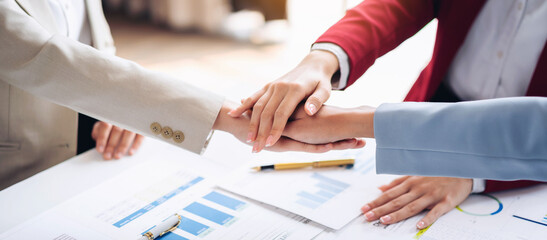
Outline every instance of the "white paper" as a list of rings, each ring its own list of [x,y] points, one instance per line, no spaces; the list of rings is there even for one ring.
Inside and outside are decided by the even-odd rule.
[[[216,179],[212,177],[220,171],[212,165],[208,165],[196,156],[189,153],[179,157],[195,159],[195,165],[191,166],[185,165],[174,159],[162,156],[156,161],[149,161],[126,171],[114,178],[81,194],[36,218],[15,228],[0,236],[1,239],[64,239],[136,239],[147,230],[175,213],[179,213],[183,218],[181,225],[173,232],[162,238],[166,240],[199,239],[310,239],[320,233],[324,228],[300,216],[230,194],[214,187]]]
[[[313,239],[315,240],[335,240],[358,239],[392,239],[396,240],[405,239],[418,239],[425,230],[421,231],[416,228],[416,223],[425,216],[425,212],[391,225],[386,225],[382,224],[378,221],[368,222],[363,215],[362,215],[340,230],[336,231],[325,231]]]
[[[435,222],[420,239],[423,240],[456,240],[467,239],[471,240],[478,239],[494,240],[513,239],[529,240],[538,239],[546,239],[547,233],[547,226],[527,221],[514,217],[514,215],[521,215],[534,220],[541,220],[541,216],[547,213],[547,205],[545,200],[547,196],[547,186],[543,185],[536,187],[518,190],[490,194],[489,196],[483,195],[472,195],[459,206],[461,210],[455,209],[445,215]]]
[[[340,168],[325,168],[266,171],[258,172],[251,170],[249,165],[238,170],[221,182],[220,187],[227,190],[286,210],[300,215],[330,228],[338,230],[361,214],[360,207],[379,196],[380,192],[377,187],[390,181],[395,177],[387,175],[376,175],[374,154],[375,146],[374,141],[367,141],[367,147],[363,149],[335,152],[321,155],[321,159],[333,159],[355,157],[357,161],[352,169]],[[286,159],[287,155],[271,154],[270,158],[275,158],[279,161],[308,161],[319,160],[317,155],[305,154],[291,154],[291,159]],[[253,162],[254,165],[263,164],[268,161]]]

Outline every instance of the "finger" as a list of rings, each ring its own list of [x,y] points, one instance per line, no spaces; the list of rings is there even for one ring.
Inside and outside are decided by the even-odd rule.
[[[381,224],[392,224],[404,220],[417,214],[423,211],[425,209],[436,200],[428,196],[423,196],[407,204],[399,210],[384,216],[380,217]]]
[[[357,139],[353,138],[354,139],[348,139],[342,140],[335,142],[332,143],[332,150],[341,150],[350,149],[361,148],[365,146],[366,144],[365,140],[361,139]]]
[[[446,213],[454,208],[455,206],[446,201],[442,201],[433,207],[432,210],[427,213],[425,217],[420,220],[417,224],[417,228],[419,229],[423,229],[435,222],[437,219]]]
[[[382,217],[399,210],[406,206],[408,204],[422,196],[414,192],[409,192],[395,198],[384,204],[376,208],[374,208],[365,214],[366,219],[369,221],[375,220]]]
[[[130,131],[126,130],[124,130],[122,134],[122,136],[119,143],[114,152],[114,157],[115,159],[119,159],[124,155],[126,154],[129,148],[133,142],[135,138],[136,134]]]
[[[327,144],[310,144],[304,143],[288,138],[285,137],[281,137],[277,143],[273,146],[268,148],[268,150],[281,152],[284,151],[295,151],[315,153],[323,153],[332,150],[332,145],[331,143]]]
[[[92,133],[95,132],[95,134],[96,148],[99,153],[104,153],[105,148],[108,141],[108,137],[109,137],[112,126],[112,125],[105,122],[103,122],[99,121],[94,124],[94,128],[92,132]]]
[[[279,87],[274,87],[272,94],[263,111],[260,117],[260,120],[258,133],[256,143],[259,143],[258,152],[262,150],[266,146],[270,146],[274,145],[275,141],[278,141],[271,134],[271,130],[274,117],[279,106],[283,99],[287,94],[287,88]]]
[[[304,110],[304,105],[299,105],[294,111],[291,117],[292,120],[296,120],[305,118],[310,117],[307,114],[305,108]]]
[[[113,126],[110,132],[110,136],[109,136],[107,145],[103,154],[103,159],[108,160],[112,159],[112,156],[115,148],[118,144],[122,134],[123,130],[122,128],[115,126]]]
[[[282,100],[279,104],[279,106],[275,112],[271,129],[270,134],[271,138],[272,138],[270,142],[266,141],[266,145],[273,146],[281,136],[283,132],[290,117],[295,110],[301,100],[303,96],[300,96],[297,91],[289,91]]]
[[[267,87],[270,85],[266,85],[265,87],[260,90],[256,92],[248,98],[244,100],[241,101],[242,104],[229,112],[228,114],[233,117],[238,117],[240,116],[248,110],[252,108],[259,99],[266,93]]]
[[[403,176],[405,177],[401,177],[394,180],[388,184],[387,185],[383,185],[379,187],[378,188],[383,192],[384,192],[400,184],[410,177],[411,176]]]
[[[256,142],[257,138],[258,130],[259,130],[260,118],[264,109],[270,98],[273,90],[270,89],[270,90],[259,99],[253,107],[253,112],[251,116],[251,120],[249,126],[249,131],[247,139],[247,142],[251,142],[255,141],[252,151],[256,153],[260,144],[260,143]]]
[[[309,97],[308,98],[305,104],[306,113],[311,116],[315,114],[328,99],[330,96],[330,85],[324,81],[320,81],[314,93]]]
[[[365,217],[372,220],[377,219],[379,216],[373,211],[372,210],[385,204],[407,193],[409,189],[407,185],[405,184],[401,184],[401,185],[394,188],[384,193],[379,197],[364,206],[363,206],[361,210],[365,213]]]

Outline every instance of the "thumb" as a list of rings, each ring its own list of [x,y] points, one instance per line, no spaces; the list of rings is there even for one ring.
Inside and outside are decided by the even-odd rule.
[[[319,82],[319,83],[315,91],[307,100],[305,104],[305,110],[307,114],[311,116],[318,112],[322,105],[327,101],[330,96],[330,85],[324,82]]]

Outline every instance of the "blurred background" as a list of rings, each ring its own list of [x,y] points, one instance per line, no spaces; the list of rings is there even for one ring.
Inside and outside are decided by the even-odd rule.
[[[147,68],[171,74],[202,87],[223,95],[237,102],[253,93],[267,83],[276,79],[295,67],[309,51],[312,43],[326,30],[344,16],[346,10],[362,2],[354,0],[103,0],[104,9],[114,38],[118,56],[137,62]],[[343,92],[333,92],[328,104],[347,107],[366,105],[377,106],[384,102],[398,102],[402,100],[420,72],[430,60],[433,48],[436,25],[435,20],[393,51],[379,59],[375,63],[358,82]]]

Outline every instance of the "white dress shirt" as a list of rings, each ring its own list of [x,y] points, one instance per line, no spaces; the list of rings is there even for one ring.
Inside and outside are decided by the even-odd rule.
[[[84,0],[48,0],[48,3],[55,18],[56,24],[58,29],[68,37],[71,39],[77,40],[82,43],[89,45],[91,45],[91,32],[88,19],[87,14],[86,8]]]
[[[473,100],[519,96],[525,96],[540,55],[547,39],[547,0],[523,0],[503,1],[489,0],[483,7],[472,26],[463,44],[459,50],[450,67],[445,80],[456,94],[463,100]],[[348,57],[342,48],[332,43],[317,43],[312,46],[312,50],[322,50],[331,52],[337,57],[339,62],[340,78],[332,80],[333,89],[342,89],[346,87],[350,69]],[[474,179],[473,186],[473,192],[483,192],[485,187],[484,180]]]

